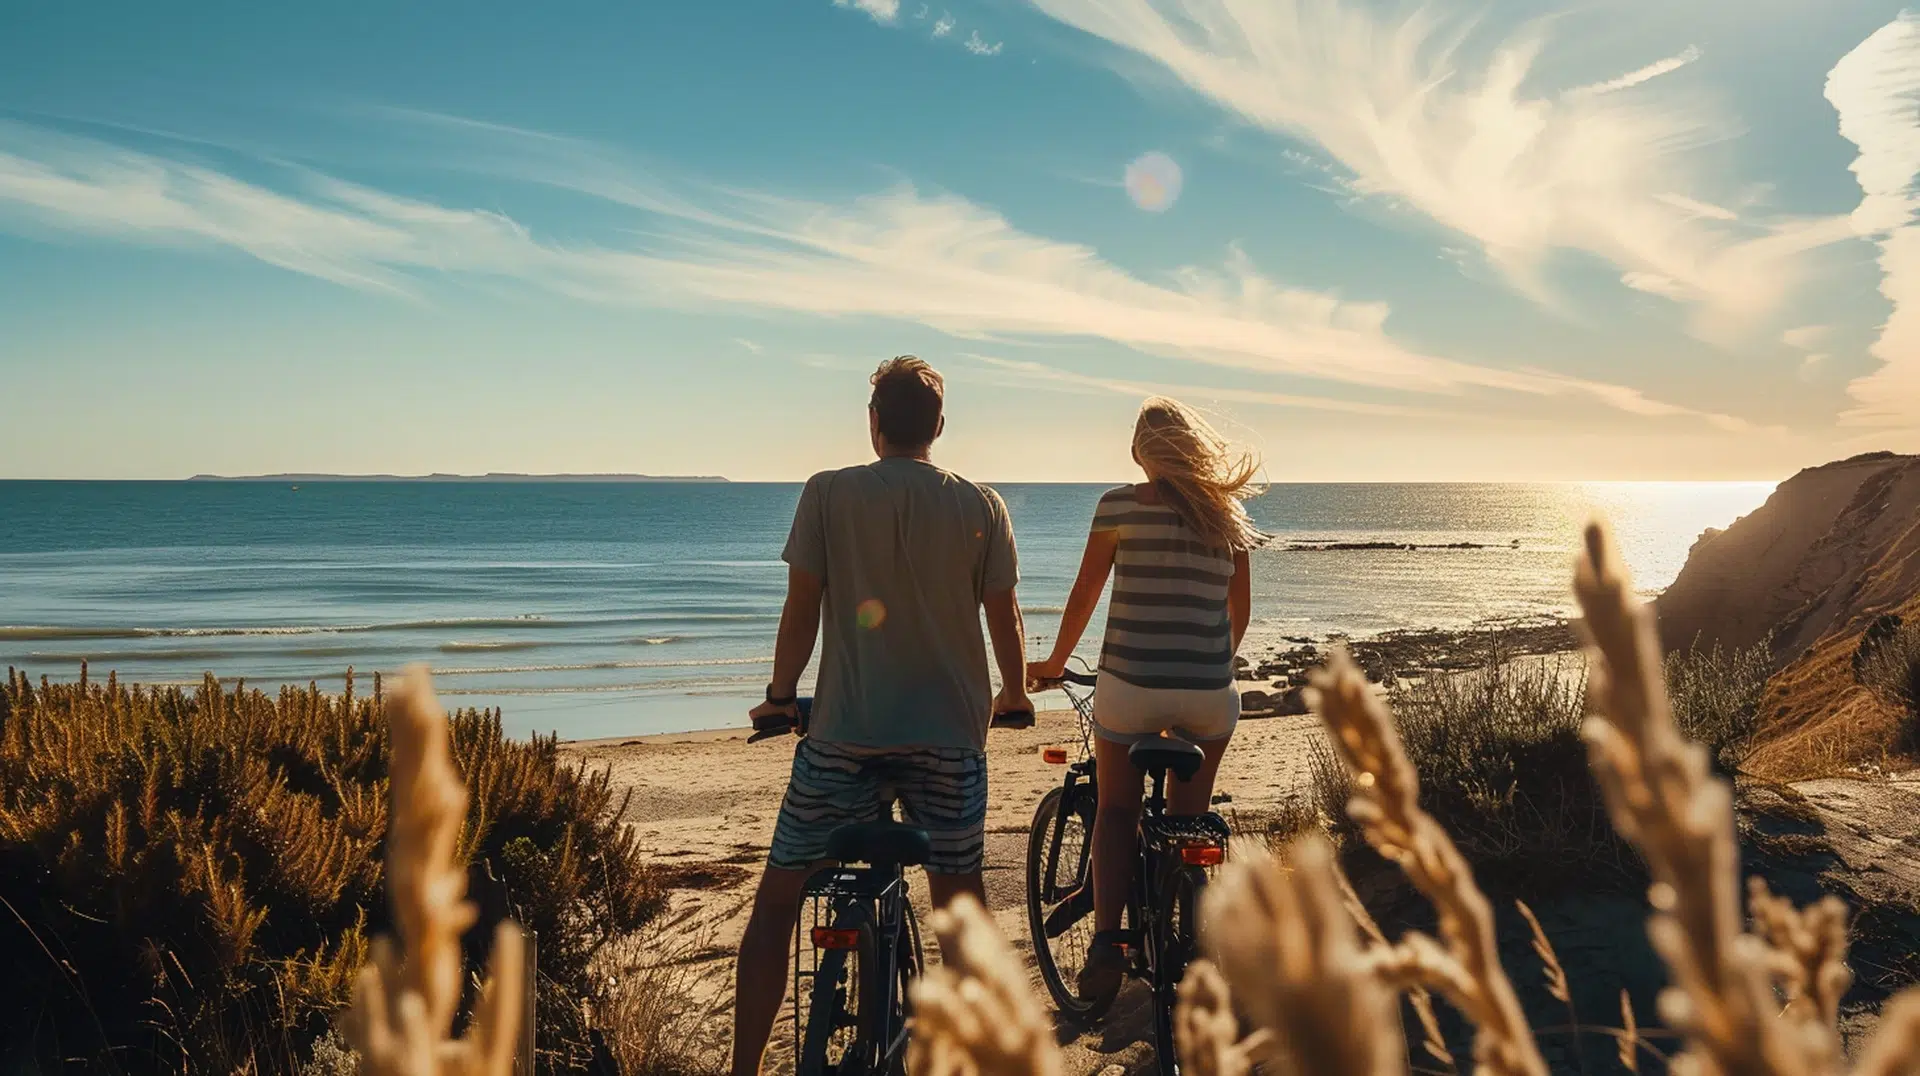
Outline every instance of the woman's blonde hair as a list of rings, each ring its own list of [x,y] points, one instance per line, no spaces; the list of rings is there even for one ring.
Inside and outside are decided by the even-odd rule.
[[[1238,551],[1252,550],[1268,538],[1255,527],[1241,502],[1262,492],[1255,480],[1261,465],[1253,453],[1235,449],[1196,412],[1172,398],[1153,396],[1141,404],[1133,439],[1133,453],[1162,499],[1185,523],[1211,545]]]

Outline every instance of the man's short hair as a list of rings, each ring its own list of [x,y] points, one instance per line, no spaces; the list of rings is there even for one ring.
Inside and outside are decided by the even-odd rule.
[[[944,393],[944,381],[941,375],[923,360],[911,355],[902,355],[882,363],[871,378],[873,389],[870,406],[876,416],[879,432],[891,446],[904,449],[919,449],[930,445],[939,432]]]

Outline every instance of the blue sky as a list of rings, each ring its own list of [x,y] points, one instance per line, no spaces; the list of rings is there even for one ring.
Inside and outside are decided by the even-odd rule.
[[[948,464],[986,480],[1124,478],[1131,413],[1146,392],[1179,394],[1265,453],[1273,480],[1766,478],[1866,448],[1920,449],[1920,11],[1873,1],[1601,0],[1550,10],[1535,2],[1380,4],[1352,0],[760,0],[709,4],[205,4],[190,18],[146,4],[8,5],[0,38],[0,376],[9,388],[0,477],[176,477],[197,472],[648,471],[782,480],[864,457],[865,375],[885,356],[914,351],[949,375]],[[1128,189],[1128,167],[1154,153],[1176,165],[1178,188]]]

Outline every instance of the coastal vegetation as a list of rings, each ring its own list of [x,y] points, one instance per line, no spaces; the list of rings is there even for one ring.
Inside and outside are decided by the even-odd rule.
[[[1353,793],[1342,811],[1371,848],[1398,868],[1431,909],[1436,928],[1387,938],[1360,912],[1325,838],[1312,829],[1274,854],[1256,848],[1229,860],[1202,910],[1205,960],[1193,965],[1182,988],[1176,1038],[1185,1069],[1214,1076],[1243,1076],[1258,1071],[1362,1076],[1437,1071],[1543,1076],[1550,1068],[1538,1021],[1530,1019],[1501,951],[1494,906],[1447,827],[1423,807],[1425,785],[1387,708],[1351,662],[1338,653],[1312,684],[1336,761]],[[1910,1072],[1920,1065],[1920,990],[1910,989],[1887,1003],[1878,1032],[1849,1056],[1839,1025],[1841,998],[1852,982],[1846,908],[1833,896],[1799,907],[1760,884],[1741,885],[1732,786],[1715,771],[1710,748],[1683,736],[1666,689],[1652,615],[1635,601],[1603,535],[1595,530],[1575,581],[1591,633],[1593,715],[1581,730],[1588,761],[1613,826],[1644,862],[1651,881],[1648,933],[1669,974],[1657,1007],[1666,1026],[1648,1029],[1624,1001],[1619,1025],[1587,1024],[1621,1070],[1809,1076],[1850,1072],[1865,1076]],[[1053,1029],[1020,961],[979,906],[965,899],[931,924],[952,957],[914,987],[918,1021],[909,1064],[919,1074],[1061,1073],[1063,1065]],[[1537,989],[1572,1006],[1568,971],[1532,912],[1522,906],[1540,971]],[[1433,997],[1445,998],[1471,1028],[1463,1048],[1446,1043],[1431,1013]],[[1405,997],[1419,1014],[1413,1039],[1402,1038],[1392,1015]]]
[[[1537,897],[1564,890],[1636,892],[1646,885],[1644,866],[1610,823],[1601,791],[1588,768],[1582,728],[1591,707],[1585,661],[1575,654],[1513,657],[1498,633],[1463,641],[1461,652],[1481,654],[1479,668],[1427,676],[1392,694],[1399,743],[1421,779],[1422,808],[1448,829],[1457,847],[1486,883]],[[1718,646],[1668,655],[1660,669],[1677,725],[1688,738],[1703,744],[1719,773],[1735,774],[1751,750],[1768,673],[1764,642],[1733,652]],[[1349,777],[1328,748],[1314,761],[1314,805],[1344,839],[1359,836],[1344,810],[1353,793]]]
[[[70,1059],[106,1072],[286,1072],[308,1062],[369,956],[369,938],[390,927],[388,876],[381,865],[389,830],[390,736],[379,677],[370,695],[358,694],[351,676],[340,695],[284,687],[275,695],[207,678],[197,689],[128,687],[111,678],[58,685],[10,671],[0,695],[0,955],[1,1067],[46,1071]],[[472,800],[456,845],[480,914],[466,936],[470,973],[484,964],[496,925],[511,916],[537,941],[538,1051],[542,1071],[575,1070],[591,1056],[588,1006],[610,1000],[594,966],[608,946],[644,927],[665,908],[665,894],[620,820],[626,803],[607,778],[566,763],[553,738],[507,739],[497,711],[461,710],[449,716],[452,757]]]

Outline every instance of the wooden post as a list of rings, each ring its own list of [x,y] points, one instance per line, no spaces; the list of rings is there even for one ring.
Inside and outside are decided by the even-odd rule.
[[[522,1025],[515,1069],[517,1076],[534,1076],[535,1042],[537,1019],[537,960],[538,938],[533,931],[526,930],[526,954],[523,983]]]

